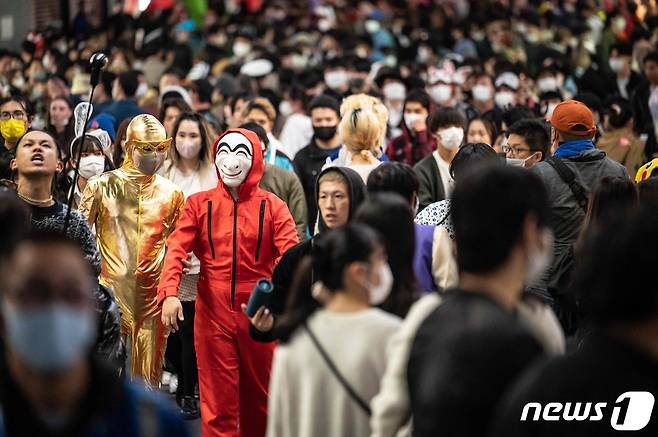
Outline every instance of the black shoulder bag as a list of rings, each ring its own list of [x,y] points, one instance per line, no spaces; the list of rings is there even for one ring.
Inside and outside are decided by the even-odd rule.
[[[586,213],[588,205],[588,195],[585,189],[576,179],[575,173],[558,157],[550,157],[547,161],[556,171],[564,183],[568,185],[582,210]]]
[[[340,372],[325,350],[321,345],[313,332],[305,322],[303,326],[314,345],[317,349],[327,365],[342,386],[344,387],[348,394],[365,413],[370,417],[372,414],[369,404],[362,398],[358,395],[354,389]]]
[[[573,335],[578,328],[579,318],[580,320],[577,300],[574,295],[570,292],[571,274],[574,268],[574,250],[572,245],[555,263],[554,270],[547,286],[549,292],[555,300],[555,312],[562,326],[566,336]],[[552,166],[566,185],[568,185],[581,209],[586,213],[588,205],[588,195],[586,190],[576,179],[576,174],[559,157],[552,157],[546,161]]]

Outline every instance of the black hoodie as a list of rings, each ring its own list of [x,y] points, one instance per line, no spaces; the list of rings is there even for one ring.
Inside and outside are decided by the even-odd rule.
[[[269,308],[274,317],[274,324],[284,310],[297,268],[304,257],[311,254],[313,246],[313,238],[298,244],[289,249],[282,257],[279,263],[275,266],[272,276],[272,282],[274,286]],[[330,172],[339,172],[347,182],[349,195],[349,210],[348,221],[352,219],[357,209],[366,197],[366,187],[360,175],[350,168],[334,166],[323,170],[318,176],[315,186],[315,196],[316,206],[319,196],[319,186],[318,182],[323,175]],[[263,342],[269,342],[277,339],[272,335],[273,330],[267,333],[260,332],[254,326],[250,324],[250,334],[253,340]],[[318,214],[318,235],[329,229],[322,219],[321,214]],[[304,286],[310,291],[312,284],[308,284]]]

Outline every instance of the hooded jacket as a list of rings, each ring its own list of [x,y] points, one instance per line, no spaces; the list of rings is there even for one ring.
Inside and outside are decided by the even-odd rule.
[[[214,145],[214,157],[223,137],[232,132],[241,133],[251,142],[253,151],[252,166],[244,182],[240,185],[238,200],[234,200],[228,187],[224,184],[218,171],[219,182],[217,188],[194,194],[188,198],[176,228],[167,241],[168,250],[164,270],[158,291],[159,304],[168,296],[177,296],[183,266],[180,260],[187,257],[188,252],[193,252],[201,262],[197,302],[201,301],[213,314],[218,309],[227,307],[234,311],[236,293],[243,292],[249,293],[259,279],[270,277],[274,266],[285,252],[298,242],[294,221],[285,203],[273,194],[258,187],[264,171],[264,163],[260,141],[255,133],[244,129],[230,129],[218,138]]]
[[[286,252],[272,274],[272,280],[274,287],[269,308],[275,319],[274,325],[276,328],[276,319],[283,313],[299,263],[307,255],[311,255],[313,246],[313,239],[298,244]],[[319,180],[325,174],[331,172],[338,172],[344,177],[348,184],[349,198],[349,210],[348,221],[353,217],[357,209],[366,197],[366,187],[358,173],[348,167],[329,167],[320,173],[315,183],[315,200],[316,206],[319,198]],[[254,340],[264,342],[274,341],[276,336],[274,327],[270,332],[264,333],[257,330],[251,324],[249,333]],[[319,233],[325,232],[328,228],[320,214],[318,218]],[[304,284],[303,287],[310,290],[311,284]]]

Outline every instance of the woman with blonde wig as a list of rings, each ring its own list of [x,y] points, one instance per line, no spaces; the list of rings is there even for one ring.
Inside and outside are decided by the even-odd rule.
[[[340,151],[339,156],[335,161],[328,165],[335,165],[349,167],[356,171],[366,181],[371,171],[382,163],[378,159],[382,152],[382,145],[384,144],[388,117],[388,110],[379,99],[365,94],[356,94],[348,97],[344,100],[340,108],[341,118],[338,131],[344,143],[344,148]]]

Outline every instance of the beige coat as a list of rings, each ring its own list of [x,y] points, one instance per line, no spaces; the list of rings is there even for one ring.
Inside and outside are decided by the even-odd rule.
[[[625,166],[629,175],[634,177],[639,167],[645,163],[645,153],[644,155],[645,144],[633,131],[630,127],[623,128],[605,132],[601,137],[597,143],[597,147],[605,152],[608,157],[620,163]]]

